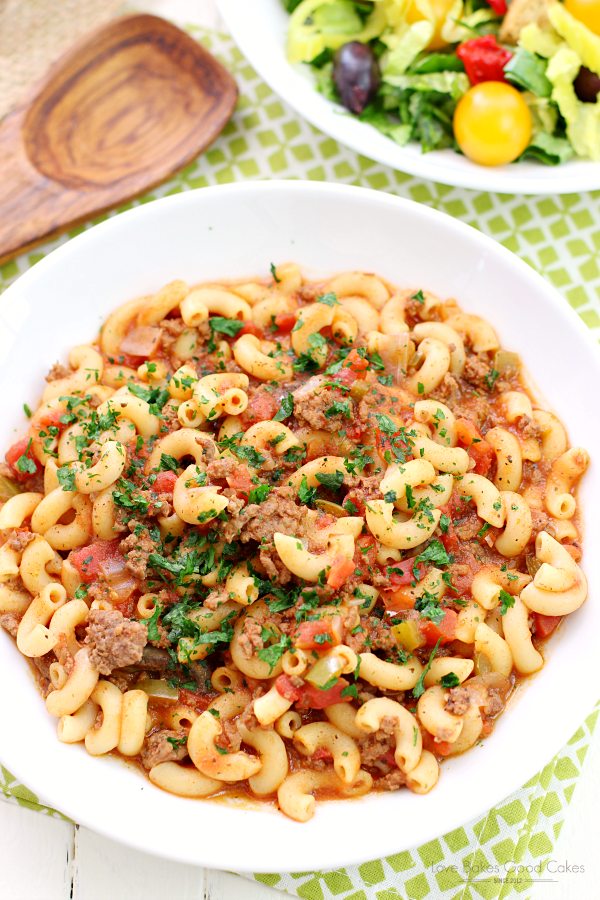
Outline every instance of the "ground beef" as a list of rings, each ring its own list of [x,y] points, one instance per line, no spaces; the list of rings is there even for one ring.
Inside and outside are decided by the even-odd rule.
[[[358,740],[357,744],[361,757],[361,765],[371,766],[378,761],[388,752],[395,749],[395,739],[392,733],[387,733],[385,730],[381,729],[376,732]]]
[[[268,579],[275,584],[282,585],[288,584],[292,577],[290,572],[280,559],[274,548],[261,549],[259,556],[259,563]]]
[[[260,623],[254,619],[249,617],[244,620],[243,628],[239,638],[239,646],[240,652],[245,659],[251,659],[256,651],[263,649],[264,645],[263,641],[261,637],[262,627]]]
[[[463,716],[474,702],[485,716],[494,716],[504,708],[507,695],[510,689],[510,682],[505,678],[500,686],[486,685],[483,680],[473,679],[465,684],[450,690],[445,709],[453,715],[458,716]]]
[[[545,460],[536,463],[526,460],[523,463],[523,480],[528,481],[532,484],[539,484],[547,473],[547,466],[544,466]]]
[[[542,531],[546,530],[550,517],[542,510],[535,507],[530,507],[530,510],[532,518],[532,531],[529,542],[534,542],[538,534]]]
[[[161,411],[161,433],[173,432],[178,430],[182,427],[178,417],[178,407],[170,403],[166,403]]]
[[[307,425],[316,430],[324,430],[330,432],[336,432],[347,427],[353,423],[344,413],[337,413],[329,417],[326,414],[332,407],[335,402],[343,402],[349,405],[350,415],[353,416],[353,405],[348,395],[336,388],[322,390],[318,393],[312,392],[307,393],[303,388],[294,394],[294,415],[300,426]]]
[[[90,648],[90,661],[103,675],[109,675],[112,670],[137,663],[142,657],[143,649],[147,642],[147,630],[146,625],[126,619],[119,610],[90,610],[85,644]]]
[[[17,633],[20,622],[20,618],[13,613],[4,613],[0,615],[0,625],[12,636],[16,638]]]
[[[377,649],[390,650],[398,646],[393,634],[388,627],[379,618],[372,616],[369,616],[360,618],[360,625],[363,631],[357,631],[355,634],[349,633],[345,636],[345,643],[357,653],[364,652],[371,652]]]
[[[383,777],[374,780],[374,787],[376,790],[387,791],[395,791],[406,785],[407,781],[407,776],[397,768],[395,768]]]
[[[203,605],[210,610],[215,610],[221,605],[229,600],[229,592],[224,588],[216,588],[210,592],[205,600]]]
[[[181,741],[188,738],[185,732],[165,729],[160,730],[148,736],[145,740],[141,752],[142,763],[148,771],[160,763],[171,761],[179,761],[183,759],[187,756],[187,747],[186,743],[173,745],[167,738],[171,738],[175,741]]]
[[[227,748],[229,752],[238,752],[241,746],[242,740],[237,727],[237,721],[235,721],[225,719],[221,722],[222,728],[222,738],[226,744]]]
[[[491,371],[492,365],[487,353],[479,353],[467,356],[462,376],[466,382],[479,390],[485,390],[489,392],[490,388],[486,379],[488,379]]]
[[[484,521],[476,513],[472,512],[460,520],[453,523],[457,536],[462,540],[471,540],[476,537],[484,525]]]
[[[238,496],[235,490],[227,488],[223,490],[223,496],[227,497],[228,501],[226,509],[227,514],[234,517],[238,516],[241,511],[244,507],[246,501]]]
[[[535,420],[526,415],[524,415],[519,419],[518,426],[519,431],[523,437],[527,439],[532,437],[536,439],[540,438],[542,430]]]
[[[125,555],[126,561],[126,568],[137,578],[144,579],[146,576],[149,555],[157,550],[155,542],[151,539],[148,531],[145,529],[138,535],[133,533],[119,543],[119,550]]]
[[[63,365],[58,362],[56,362],[51,368],[45,379],[48,382],[52,382],[69,376],[74,373],[71,368]]]
[[[149,505],[145,515],[149,517],[164,516],[169,516],[173,513],[173,508],[171,504],[172,494],[163,492],[158,493],[151,490],[137,490],[135,496],[147,501]]]
[[[234,516],[226,523],[219,522],[219,530],[224,540],[230,542],[238,538],[244,543],[254,539],[264,548],[267,544],[273,547],[273,536],[275,532],[301,537],[306,533],[306,508],[298,505],[288,496],[289,488],[274,488],[262,504],[249,504],[238,515]]]
[[[472,395],[462,396],[460,404],[452,406],[452,411],[457,418],[465,418],[469,419],[476,424],[481,431],[487,420],[491,409],[487,400],[483,397]]]
[[[240,463],[232,457],[222,457],[224,458],[214,460],[210,462],[207,468],[208,477],[211,482],[224,480],[238,470]]]
[[[441,401],[452,407],[452,405],[456,403],[459,390],[459,384],[456,378],[448,372],[432,394],[432,397]]]
[[[30,532],[26,529],[16,529],[12,531],[7,540],[7,545],[12,549],[18,552],[22,552],[28,545],[31,542],[35,539],[35,535]]]

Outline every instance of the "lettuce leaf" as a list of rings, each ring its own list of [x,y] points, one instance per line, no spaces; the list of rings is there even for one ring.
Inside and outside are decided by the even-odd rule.
[[[567,127],[567,135],[575,151],[579,156],[588,157],[595,161],[600,161],[600,104],[583,103],[578,100],[573,85],[573,81],[578,73],[582,62],[575,50],[566,47],[557,51],[550,60],[546,72],[547,77],[553,85],[552,100],[556,102]]]
[[[583,65],[600,76],[600,38],[596,35],[581,22],[574,18],[564,7],[561,3],[556,3],[549,8],[548,15],[551,23],[555,29],[566,41],[570,48],[576,52]]]
[[[520,30],[518,44],[530,53],[549,58],[566,43],[558,35],[552,28],[542,29],[534,21]]]
[[[433,34],[433,27],[430,22],[422,20],[413,24],[407,29],[399,40],[394,49],[387,51],[382,60],[383,65],[382,72],[382,80],[389,84],[396,85],[396,78],[404,74],[407,68],[428,45]]]
[[[547,165],[557,165],[566,161],[572,157],[574,153],[573,147],[568,139],[554,136],[540,130],[532,139],[529,145],[519,158],[522,159],[533,158]]]
[[[511,84],[524,89],[543,98],[550,98],[552,91],[552,85],[546,76],[547,61],[523,48],[519,48],[510,60],[504,67],[504,72],[507,79]]]

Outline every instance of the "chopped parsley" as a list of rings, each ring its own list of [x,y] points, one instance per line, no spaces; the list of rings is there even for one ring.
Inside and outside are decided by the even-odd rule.
[[[231,319],[219,316],[209,317],[208,324],[211,332],[209,340],[207,344],[207,350],[210,354],[216,350],[216,332],[225,334],[231,337],[235,337],[245,324],[237,319]]]
[[[270,270],[273,278],[276,283],[280,283],[281,279],[277,276],[275,264],[271,262],[270,265]]]
[[[312,502],[317,492],[317,488],[308,486],[306,475],[303,475],[301,481],[298,491],[298,497],[301,503],[307,505]]]
[[[441,641],[440,637],[432,651],[426,666],[418,680],[416,686],[412,689],[413,696],[417,699],[425,692],[424,682],[424,678],[431,667],[432,663]]]
[[[292,415],[294,410],[294,399],[292,393],[288,392],[286,396],[282,398],[280,407],[279,409],[272,420],[280,422]]]
[[[60,485],[63,491],[76,491],[77,489],[75,483],[75,471],[67,465],[57,468],[57,477]]]
[[[164,471],[169,470],[177,473],[178,465],[178,461],[172,456],[168,454],[162,453],[159,466],[159,471]]]
[[[255,488],[250,491],[248,499],[248,503],[257,503],[259,504],[263,502],[271,491],[271,486],[264,484],[260,484]]]
[[[499,595],[499,599],[501,603],[501,615],[504,616],[508,610],[510,608],[514,607],[515,602],[515,598],[505,590],[501,589]]]
[[[483,378],[484,382],[489,391],[492,391],[497,380],[500,374],[501,373],[492,367],[489,373]]]
[[[334,492],[339,492],[342,486],[344,475],[340,470],[333,473],[317,473],[316,478],[325,488]]]
[[[24,454],[19,457],[16,463],[16,467],[18,471],[24,474],[35,474],[37,470],[36,462],[28,456],[31,447],[32,441],[30,438]]]
[[[340,305],[335,293],[330,292],[322,295],[319,295],[316,302],[326,305],[333,308],[335,306]]]
[[[449,672],[440,679],[440,683],[443,688],[451,688],[456,687],[460,685],[460,681],[457,675],[453,672]]]

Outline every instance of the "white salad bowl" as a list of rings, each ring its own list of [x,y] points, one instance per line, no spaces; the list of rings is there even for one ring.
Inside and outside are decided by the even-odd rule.
[[[234,40],[248,61],[269,86],[293,108],[312,124],[345,145],[373,160],[404,172],[444,184],[473,189],[504,193],[543,194],[557,194],[595,190],[600,187],[600,162],[576,158],[556,166],[548,166],[531,160],[495,167],[485,167],[450,149],[422,153],[420,144],[412,141],[402,147],[367,123],[359,121],[340,105],[327,99],[315,89],[316,82],[310,66],[302,64],[291,65],[286,58],[286,38],[290,16],[280,0],[263,0],[253,3],[246,0],[216,0],[219,10]]]
[[[464,310],[484,316],[496,328],[503,346],[521,354],[541,399],[564,421],[571,443],[587,447],[593,459],[579,491],[585,524],[583,565],[590,585],[588,602],[564,622],[551,644],[548,662],[499,720],[491,737],[465,754],[442,764],[440,783],[425,797],[406,790],[350,801],[318,802],[315,817],[306,824],[295,823],[274,809],[249,802],[193,801],[159,791],[131,765],[112,757],[92,758],[82,745],[65,745],[56,740],[56,721],[48,715],[27,664],[6,632],[0,631],[0,762],[48,804],[80,823],[141,850],[189,863],[251,872],[325,870],[388,855],[422,843],[460,826],[500,801],[534,775],[574,733],[598,697],[597,635],[600,631],[600,571],[592,568],[593,547],[600,544],[600,518],[592,512],[600,507],[600,419],[592,408],[595,387],[600,381],[600,351],[582,323],[551,286],[515,256],[479,232],[429,208],[382,193],[338,185],[273,181],[201,189],[166,198],[115,216],[66,243],[21,277],[0,299],[1,446],[3,451],[26,432],[23,402],[34,409],[42,394],[45,373],[57,359],[65,361],[72,345],[94,339],[104,318],[125,300],[153,292],[175,277],[194,282],[268,275],[270,262],[297,261],[311,279],[351,269],[377,273],[395,284],[456,298]]]

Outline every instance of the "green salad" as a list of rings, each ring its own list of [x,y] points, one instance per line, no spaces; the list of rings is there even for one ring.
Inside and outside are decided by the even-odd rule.
[[[281,0],[290,15],[287,42],[288,62],[309,64],[315,73],[317,90],[403,147],[409,141],[419,141],[423,152],[450,147],[482,165],[493,166],[531,158],[548,165],[558,165],[575,156],[600,161],[600,35],[600,0],[566,0],[565,4],[548,0],[513,0],[507,8],[506,0]]]

